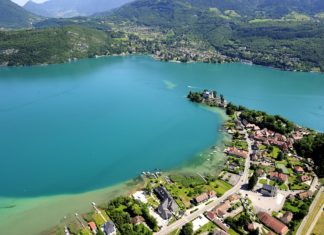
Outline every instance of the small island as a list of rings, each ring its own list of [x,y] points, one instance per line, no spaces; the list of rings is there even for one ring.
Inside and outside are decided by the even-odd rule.
[[[225,164],[220,174],[216,173],[203,174],[199,173],[165,172],[158,170],[150,172],[143,172],[141,176],[142,182],[138,188],[129,195],[117,197],[105,205],[96,206],[93,202],[93,211],[82,215],[76,215],[75,223],[67,224],[65,228],[57,228],[58,232],[62,231],[66,234],[166,234],[246,234],[302,234],[312,225],[314,216],[320,211],[320,207],[324,202],[324,196],[320,178],[324,178],[324,165],[322,160],[324,151],[324,134],[313,130],[301,127],[278,115],[270,115],[261,111],[250,110],[242,106],[237,106],[225,100],[224,96],[214,91],[204,90],[200,92],[189,92],[187,98],[192,102],[223,109],[228,117],[223,126],[223,130],[227,132],[231,137],[222,151],[225,157]]]

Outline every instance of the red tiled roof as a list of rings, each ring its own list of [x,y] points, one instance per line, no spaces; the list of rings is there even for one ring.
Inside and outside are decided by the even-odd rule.
[[[298,166],[296,166],[294,167],[295,171],[302,172],[304,171],[302,167]]]
[[[88,225],[89,226],[91,230],[96,230],[97,228],[96,224],[93,222],[89,222]]]
[[[199,203],[205,201],[209,199],[209,197],[207,193],[202,193],[202,194],[196,197],[195,199],[197,203]]]
[[[269,213],[263,212],[259,212],[258,215],[259,218],[263,224],[264,224],[275,232],[281,235],[285,235],[289,230],[287,226],[278,220],[268,214]]]

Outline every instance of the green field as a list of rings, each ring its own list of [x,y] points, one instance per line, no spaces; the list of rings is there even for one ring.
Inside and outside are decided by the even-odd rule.
[[[289,172],[285,165],[281,163],[276,163],[276,168],[277,168],[281,169],[284,174],[289,174]]]

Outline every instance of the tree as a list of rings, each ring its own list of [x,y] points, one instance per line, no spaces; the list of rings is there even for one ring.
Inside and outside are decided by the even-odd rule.
[[[282,161],[284,159],[284,155],[282,151],[281,150],[278,154],[277,159],[278,161]]]
[[[193,233],[193,224],[190,222],[186,224],[181,228],[180,235],[192,235]]]
[[[251,191],[257,183],[258,181],[258,177],[255,171],[254,173],[250,179],[249,178],[248,187]]]
[[[223,94],[220,94],[220,98],[222,105],[224,102],[224,98]]]
[[[137,215],[142,215],[142,211],[141,207],[137,204],[136,203],[131,206],[131,212],[134,214],[132,215],[139,216]]]

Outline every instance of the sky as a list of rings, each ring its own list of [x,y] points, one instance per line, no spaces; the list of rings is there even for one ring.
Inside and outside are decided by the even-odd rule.
[[[28,3],[28,0],[10,0],[18,4],[19,5],[23,6],[27,1]],[[33,0],[33,1],[38,3],[47,1],[45,0]]]

